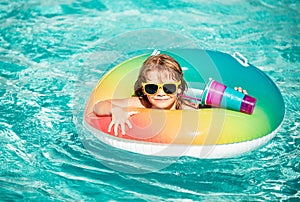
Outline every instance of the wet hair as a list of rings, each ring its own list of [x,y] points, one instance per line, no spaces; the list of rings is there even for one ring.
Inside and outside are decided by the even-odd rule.
[[[140,70],[138,78],[136,82],[135,83],[134,88],[135,96],[138,96],[142,102],[147,107],[151,108],[151,105],[143,91],[142,87],[142,83],[145,82],[149,81],[148,77],[148,73],[154,71],[158,72],[161,80],[165,78],[171,79],[175,81],[181,81],[178,91],[182,94],[187,88],[187,84],[183,77],[183,72],[181,68],[179,63],[176,60],[169,56],[165,54],[157,54],[159,55],[154,55],[149,57],[143,64]],[[177,98],[176,109],[181,109],[182,107],[181,106],[183,102],[183,100],[180,96],[178,97]]]

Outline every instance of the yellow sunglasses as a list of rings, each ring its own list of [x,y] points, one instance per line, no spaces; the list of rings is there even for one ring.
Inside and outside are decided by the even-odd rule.
[[[159,91],[157,90],[161,89],[163,90],[165,94],[172,94],[172,95],[177,93],[178,89],[178,87],[181,83],[181,81],[178,81],[178,82],[158,84],[156,83],[142,83],[143,90],[145,94],[150,95],[154,95]]]

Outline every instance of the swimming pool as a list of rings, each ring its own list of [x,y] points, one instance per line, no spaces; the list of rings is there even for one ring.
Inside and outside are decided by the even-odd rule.
[[[295,200],[299,198],[300,160],[299,110],[300,106],[299,75],[300,52],[299,29],[299,1],[295,0],[278,1],[272,0],[249,1],[233,0],[224,2],[220,0],[208,1],[201,0],[179,1],[122,1],[94,0],[84,1],[62,0],[49,3],[40,0],[22,1],[5,1],[0,2],[0,68],[1,76],[0,101],[1,173],[0,200],[75,201],[107,201],[111,200],[158,201],[206,201],[262,201]],[[118,150],[101,143],[82,126],[84,106],[87,98],[104,71],[125,59],[152,48],[164,49],[177,48],[197,47],[231,53],[238,51],[248,58],[250,63],[260,68],[270,76],[282,92],[286,106],[286,117],[283,125],[273,140],[263,147],[250,153],[235,158],[214,160],[204,160],[185,157],[177,158],[168,158],[146,157]]]

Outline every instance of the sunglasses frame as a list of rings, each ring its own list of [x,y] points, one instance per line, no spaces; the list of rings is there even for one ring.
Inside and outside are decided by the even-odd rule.
[[[181,83],[181,81],[177,81],[179,82],[167,82],[162,84],[147,82],[143,83],[145,82],[142,82],[143,92],[147,95],[148,95],[152,96],[157,94],[160,88],[161,89],[162,89],[163,92],[168,95],[173,95],[177,93],[178,92],[178,88]],[[167,93],[165,92],[163,86],[166,84],[174,84],[176,87],[176,91],[173,93]],[[151,94],[146,92],[145,87],[146,85],[150,84],[158,86],[157,91],[155,93]]]

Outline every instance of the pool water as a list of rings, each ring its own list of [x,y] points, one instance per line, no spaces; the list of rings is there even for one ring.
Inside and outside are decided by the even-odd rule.
[[[142,1],[74,0],[45,1],[37,0],[1,0],[0,5],[0,146],[1,173],[0,184],[0,201],[152,201],[300,201],[300,93],[299,89],[300,75],[300,4],[298,0],[255,0],[251,1],[233,0],[228,1],[182,0],[171,1],[146,0]],[[115,149],[100,142],[83,126],[83,112],[87,98],[99,79],[106,70],[126,59],[154,48],[160,49],[177,48],[201,48],[231,53],[238,51],[248,58],[249,62],[264,71],[276,84],[282,93],[286,106],[286,113],[284,122],[274,139],[255,151],[233,158],[225,159],[197,159],[188,157],[170,158],[147,157]]]

